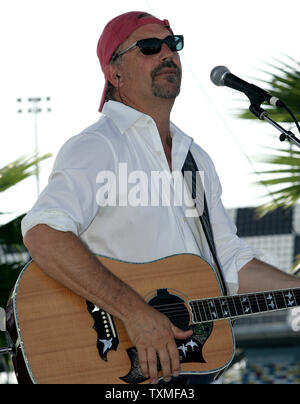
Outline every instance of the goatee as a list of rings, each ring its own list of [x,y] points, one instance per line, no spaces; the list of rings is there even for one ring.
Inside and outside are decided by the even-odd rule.
[[[182,78],[181,70],[175,63],[171,61],[161,63],[156,69],[154,69],[151,75],[152,79],[152,91],[154,96],[165,99],[173,99],[177,97],[180,93],[181,85],[181,76]],[[175,70],[177,74],[170,74],[165,76],[166,81],[172,85],[163,84],[159,83],[155,80],[156,75],[160,73],[161,70],[167,68],[171,68]]]

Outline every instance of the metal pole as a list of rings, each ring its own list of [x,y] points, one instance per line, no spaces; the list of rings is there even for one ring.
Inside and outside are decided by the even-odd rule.
[[[36,99],[32,99],[33,104],[33,108],[32,112],[34,117],[34,132],[35,152],[35,156],[37,157],[39,149],[38,146],[38,136],[37,117],[38,113],[40,112],[38,108],[38,103],[39,99],[35,98]],[[37,196],[39,196],[40,192],[40,184],[39,169],[39,165],[37,161],[36,166],[36,182]]]
[[[33,98],[28,98],[27,100],[32,106],[26,110],[26,107],[24,111],[25,112],[32,113],[34,118],[34,147],[36,159],[38,156],[39,149],[38,138],[38,121],[37,117],[39,113],[43,112],[42,108],[39,107],[39,103],[43,101],[49,102],[52,99],[49,97],[44,98],[36,97],[31,97]],[[36,183],[37,197],[39,196],[40,192],[40,182],[39,169],[39,165],[40,164],[36,163]],[[48,112],[51,112],[51,108],[47,107],[43,109]],[[17,113],[23,113],[23,109],[18,109]],[[19,98],[18,97],[17,102],[21,103],[23,99]]]
[[[290,131],[288,131],[276,122],[269,117],[267,111],[266,111],[258,105],[251,104],[249,109],[258,119],[267,121],[270,124],[277,129],[281,133],[280,137],[280,141],[284,142],[282,141],[288,140],[300,148],[300,140]]]
[[[13,348],[5,347],[7,348],[0,348],[0,355],[6,354],[10,354],[13,353]]]

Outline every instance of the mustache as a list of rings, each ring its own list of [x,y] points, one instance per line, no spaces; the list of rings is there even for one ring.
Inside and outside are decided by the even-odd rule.
[[[176,70],[178,76],[181,76],[181,69],[172,61],[167,61],[162,63],[153,70],[151,74],[152,80],[162,69],[167,68],[172,68]]]

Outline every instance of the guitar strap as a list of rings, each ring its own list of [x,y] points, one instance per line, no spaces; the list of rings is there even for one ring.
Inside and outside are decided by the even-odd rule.
[[[193,198],[197,212],[199,216],[194,218],[200,220],[201,225],[204,233],[213,258],[215,263],[217,273],[224,297],[228,295],[226,284],[223,275],[220,263],[218,257],[214,240],[213,231],[211,225],[208,207],[203,184],[197,165],[195,161],[191,152],[189,151],[186,159],[182,169],[182,173]],[[184,174],[185,172],[192,173],[192,176]],[[197,241],[199,236],[199,235],[194,234]],[[193,233],[194,231],[193,227],[192,229]]]

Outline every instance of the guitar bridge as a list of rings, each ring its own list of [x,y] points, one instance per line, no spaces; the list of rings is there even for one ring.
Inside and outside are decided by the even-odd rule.
[[[87,307],[89,312],[93,318],[95,322],[93,327],[97,333],[97,347],[99,354],[102,360],[107,361],[107,355],[110,350],[114,350],[116,351],[119,344],[118,336],[117,335],[113,318],[111,315],[92,303],[87,300]]]

